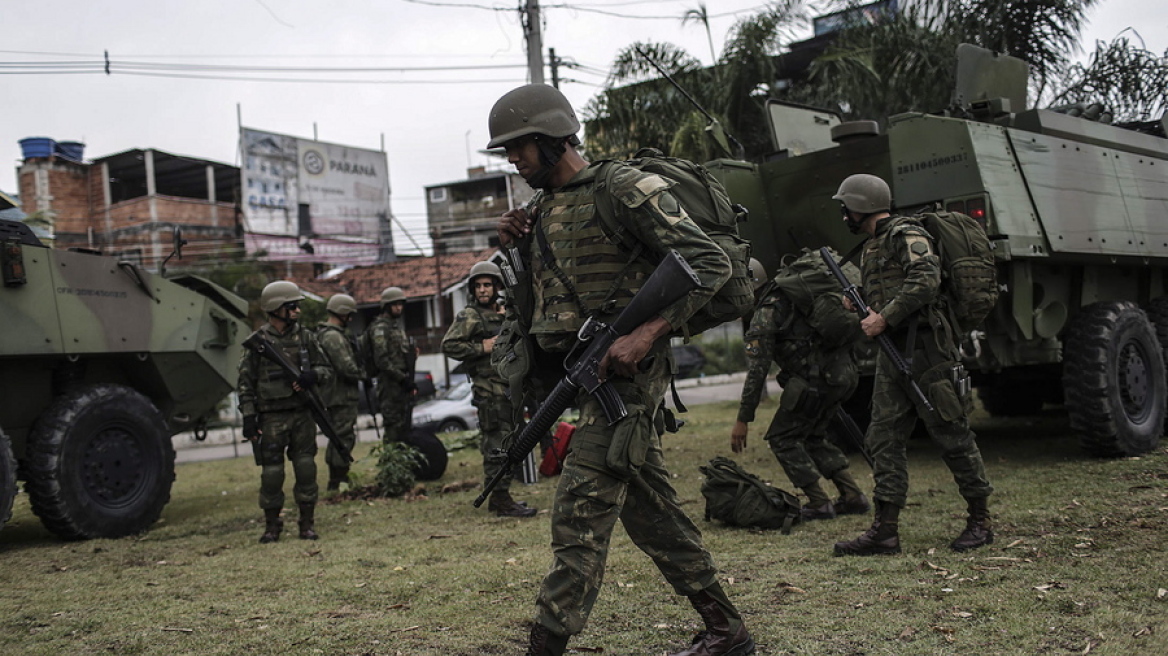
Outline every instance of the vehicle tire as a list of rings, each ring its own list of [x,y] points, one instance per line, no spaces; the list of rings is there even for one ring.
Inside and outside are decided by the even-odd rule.
[[[436,430],[437,433],[443,433],[458,432],[467,430],[465,423],[458,419],[451,418],[443,421],[439,424]]]
[[[0,429],[0,530],[11,517],[13,504],[17,491],[16,464],[9,438]]]
[[[426,462],[415,467],[415,477],[422,481],[432,481],[441,478],[445,472],[448,462],[448,455],[444,445],[433,430],[414,428],[409,433],[407,437],[407,443],[417,449],[424,457]]]
[[[1156,447],[1163,433],[1168,389],[1162,352],[1152,324],[1145,313],[1134,304],[1126,301],[1105,301],[1088,306],[1073,322],[1065,337],[1063,381],[1066,405],[1072,428],[1080,433],[1080,441],[1086,451],[1098,456],[1136,455],[1148,452]]]
[[[977,387],[978,396],[984,409],[991,415],[999,417],[1016,417],[1036,415],[1040,413],[1044,404],[1044,398],[1042,390],[1032,385],[1018,384],[997,384]]]
[[[157,520],[169,499],[175,475],[175,454],[164,419],[148,398],[131,388],[109,383],[83,387],[57,398],[33,426],[26,460],[27,490],[32,508],[49,530],[66,539],[115,538],[143,532]]]
[[[1154,328],[1161,347],[1161,353],[1165,361],[1166,367],[1168,367],[1168,295],[1151,300],[1145,308],[1148,318]],[[1168,430],[1168,424],[1165,429]]]

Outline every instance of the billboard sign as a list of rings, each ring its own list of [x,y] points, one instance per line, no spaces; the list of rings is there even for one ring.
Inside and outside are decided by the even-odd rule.
[[[249,252],[266,251],[269,257],[287,258],[289,254],[312,255],[312,261],[362,264],[377,262],[381,241],[390,239],[388,226],[390,189],[386,154],[382,151],[356,148],[241,127],[243,208]],[[351,256],[357,253],[364,253],[355,263]]]

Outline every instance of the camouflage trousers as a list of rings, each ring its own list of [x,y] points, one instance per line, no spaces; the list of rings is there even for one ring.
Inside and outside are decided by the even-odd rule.
[[[560,636],[581,633],[600,591],[611,537],[618,518],[635,545],[648,555],[677,594],[690,596],[715,583],[717,572],[713,559],[703,545],[699,529],[682,510],[665,465],[660,441],[653,426],[653,415],[667,387],[669,362],[659,356],[650,370],[632,379],[613,380],[630,414],[610,428],[596,400],[584,393],[580,398],[581,418],[554,497],[551,523],[553,562],[537,597],[536,621]]]
[[[834,474],[848,467],[849,461],[844,453],[827,439],[827,428],[839,405],[853,393],[856,384],[841,386],[828,386],[825,381],[818,381],[813,386],[804,379],[792,376],[780,397],[779,406],[764,438],[792,484],[801,489],[823,478],[831,479]]]
[[[351,453],[356,443],[355,425],[358,415],[358,404],[351,404],[335,405],[328,408],[329,415],[340,441]],[[340,454],[330,441],[325,453],[325,463],[331,467],[349,468],[351,463]]]
[[[879,353],[874,387],[872,420],[866,435],[866,444],[874,461],[875,498],[902,507],[906,504],[908,488],[907,444],[919,417],[923,420],[930,436],[940,448],[942,459],[950,470],[962,496],[968,498],[983,498],[992,494],[974,432],[969,427],[968,414],[972,407],[971,393],[959,398],[951,376],[951,369],[958,363],[951,351],[936,344],[934,332],[922,331],[912,357],[913,377],[934,407],[933,413],[919,406],[906,380],[883,353]]]
[[[307,409],[261,413],[260,420],[261,440],[252,443],[253,453],[257,465],[261,466],[261,480],[259,503],[261,509],[278,509],[283,507],[285,500],[283,488],[285,480],[285,457],[291,462],[295,480],[293,494],[296,504],[308,504],[317,502],[318,490],[315,457],[317,452],[316,437],[316,425]]]
[[[472,403],[476,409],[481,434],[480,451],[483,457],[484,485],[504,466],[507,460],[505,448],[507,439],[513,429],[511,403],[506,394],[496,394],[479,387],[474,387]],[[500,480],[495,489],[500,492],[509,490],[513,472],[510,472]]]
[[[412,424],[412,412],[413,400],[411,391],[397,383],[388,382],[383,378],[378,381],[377,390],[377,395],[383,422],[382,443],[405,441]]]

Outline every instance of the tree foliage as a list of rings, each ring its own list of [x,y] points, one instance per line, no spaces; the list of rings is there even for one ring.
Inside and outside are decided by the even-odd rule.
[[[1031,70],[1030,95],[1032,104],[1104,102],[1119,120],[1134,121],[1156,118],[1168,108],[1168,52],[1162,57],[1121,37],[1110,43],[1099,43],[1086,64],[1071,63],[1080,50],[1080,37],[1088,14],[1101,0],[920,0],[881,20],[860,20],[840,32],[805,72],[783,71],[782,49],[809,20],[809,10],[802,0],[782,0],[735,24],[715,67],[703,69],[697,59],[672,44],[635,44],[619,54],[604,90],[584,109],[589,156],[627,157],[640,146],[653,146],[671,154],[701,161],[712,155],[710,140],[702,137],[706,118],[638,53],[639,48],[658,63],[711,115],[742,142],[750,160],[770,151],[764,106],[769,97],[838,110],[844,119],[877,119],[908,111],[931,112],[946,109],[951,103],[958,43],[969,43],[1026,60]],[[862,3],[848,0],[829,3],[832,9],[854,9]],[[686,19],[701,21],[700,12],[690,11]]]

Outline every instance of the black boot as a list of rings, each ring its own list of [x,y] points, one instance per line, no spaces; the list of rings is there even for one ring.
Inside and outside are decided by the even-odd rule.
[[[836,514],[831,500],[822,488],[818,480],[812,483],[801,487],[801,489],[808,497],[808,503],[801,508],[800,514],[803,521],[834,519]]]
[[[335,491],[339,490],[339,485],[348,480],[348,468],[329,465],[329,479],[326,488],[327,491]]]
[[[265,517],[265,530],[258,542],[264,544],[277,542],[283,527],[283,520],[280,518],[281,508],[275,508],[273,509],[264,509]]]
[[[689,647],[670,656],[746,656],[755,652],[755,644],[741,619],[719,584],[717,583],[688,598],[691,604],[701,617],[706,628],[695,636]]]
[[[303,503],[299,505],[300,514],[299,523],[299,538],[305,540],[317,540],[319,536],[314,529],[314,517],[315,503]]]
[[[854,540],[834,543],[834,555],[856,555],[897,554],[901,551],[899,542],[898,529],[898,519],[900,508],[894,504],[877,499],[876,504],[875,518],[871,527]]]
[[[833,507],[836,515],[865,514],[871,511],[872,507],[867,497],[863,494],[854,478],[846,467],[833,475],[832,480],[839,491],[841,496],[834,502]]]
[[[529,646],[525,656],[561,656],[565,653],[568,640],[568,636],[561,636],[553,633],[546,627],[538,623],[532,623]]]
[[[506,517],[530,517],[535,515],[537,510],[515,501],[507,490],[494,490],[489,498],[488,505],[488,510],[496,513],[496,515]]]
[[[962,552],[978,548],[985,545],[993,543],[994,536],[990,524],[986,497],[966,498],[968,506],[968,516],[965,529],[951,544],[951,549],[958,552]]]

